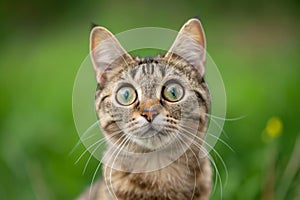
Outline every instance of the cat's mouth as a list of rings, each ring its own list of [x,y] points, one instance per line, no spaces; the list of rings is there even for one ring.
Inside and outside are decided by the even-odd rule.
[[[161,130],[159,130],[154,126],[151,124],[150,124],[144,128],[143,127],[138,135],[139,138],[142,139],[147,139],[153,137],[161,132],[159,131]]]

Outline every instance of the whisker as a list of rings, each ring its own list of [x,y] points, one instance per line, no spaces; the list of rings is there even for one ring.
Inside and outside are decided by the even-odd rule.
[[[93,147],[99,143],[102,143],[100,142],[105,140],[105,138],[103,138],[99,140],[92,144],[87,148],[85,150],[79,157],[75,162],[75,164],[77,164],[85,154],[87,152]]]
[[[76,161],[75,164],[77,164],[84,155],[84,154],[90,150],[90,149],[96,145],[96,144],[101,143],[107,139],[108,138],[103,137],[105,138],[102,138],[91,145],[87,148],[85,150],[79,157]],[[109,139],[116,135],[120,134],[122,131],[123,130],[120,130],[116,132],[111,134],[109,138]]]
[[[201,169],[199,158],[197,156],[190,146],[190,145],[185,142],[181,137],[181,135],[177,135],[180,137],[178,137],[181,142],[185,145],[186,145],[186,146],[192,153],[195,158],[199,169]],[[195,178],[193,192],[191,199],[193,199],[193,198],[195,194],[196,186],[197,182],[196,169],[194,169],[194,172]]]
[[[110,186],[114,195],[116,198],[117,199],[118,199],[115,193],[114,192],[112,182],[112,172],[114,165],[115,162],[119,155],[123,149],[125,144],[129,141],[129,138],[126,134],[126,136],[123,143],[122,144],[120,148],[113,161],[112,165],[110,169],[110,173],[109,177],[110,175],[109,181],[110,179]]]
[[[113,191],[113,188],[112,188],[110,189],[107,182],[107,178],[106,171],[107,169],[110,161],[119,148],[121,147],[125,140],[124,140],[119,144],[118,144],[117,148],[113,150],[113,152],[110,156],[107,162],[107,165],[105,165],[104,174],[104,178],[105,184],[109,192],[112,196],[116,196],[115,195]],[[124,136],[126,140],[127,135],[125,135],[125,134],[121,136],[114,144],[118,143],[121,139],[123,139]],[[112,171],[112,166],[110,167],[111,169]],[[112,189],[112,191],[110,190]]]
[[[175,133],[169,132],[172,133],[173,137],[174,135],[177,143],[178,142],[179,143],[181,147],[184,152],[186,161],[186,167],[188,171],[189,172],[190,172],[189,165],[188,167],[189,160],[187,156],[186,152],[183,147],[179,139],[177,139],[179,138],[175,136],[177,135],[173,134]]]
[[[186,145],[189,150],[193,153],[193,155],[196,159],[197,163],[199,167],[200,170],[200,162],[197,155],[194,152],[191,148],[190,145],[185,142],[181,136],[182,135],[188,138],[192,144],[193,144],[200,149],[203,153],[208,155],[208,158],[213,165],[215,169],[216,173],[214,187],[214,191],[216,188],[218,180],[219,180],[221,187],[222,185],[222,180],[218,169],[213,158],[210,156],[205,148],[197,143],[192,139],[187,136],[182,134],[179,131],[178,140],[179,138],[181,142]],[[222,191],[222,188],[221,189]]]
[[[90,188],[89,193],[89,198],[90,196],[90,195],[92,192],[93,187],[92,186],[94,182],[96,175],[102,163],[104,157],[103,157],[97,166],[97,167],[93,175]],[[126,135],[122,135],[115,143],[112,144],[114,145]],[[104,179],[105,181],[105,177],[104,175]]]
[[[84,174],[91,159],[91,158],[98,149],[106,140],[101,140],[103,141],[99,144],[97,146],[90,155],[86,163],[84,168],[83,173]],[[110,139],[117,135],[121,133],[122,132],[121,130],[117,132],[112,134],[112,135],[109,136],[109,138],[103,138],[106,139]]]
[[[132,140],[132,137],[129,133],[128,136],[130,138],[129,142],[127,146],[127,150],[130,151],[130,149],[132,152],[136,151],[135,150],[136,148],[137,147],[133,145],[135,144],[134,143]],[[126,150],[126,155],[128,155],[128,153]],[[133,146],[134,148],[135,147],[135,149],[133,148],[132,150],[131,149]]]
[[[209,136],[213,137],[218,140],[231,150],[232,152],[236,152],[232,149],[232,147],[219,137],[218,137],[211,133],[206,131],[207,132],[201,132],[202,133],[206,134],[205,133]],[[183,125],[179,125],[179,126],[190,129],[190,130],[200,132],[197,128],[196,130],[195,128]]]
[[[219,180],[221,187],[222,185],[222,180],[219,172],[215,162],[213,158],[209,155],[206,149],[202,146],[198,144],[198,143],[187,136],[183,134],[180,133],[180,135],[184,136],[191,141],[191,143],[195,145],[195,146],[199,148],[200,151],[209,156],[208,157],[208,158],[213,165],[215,169],[216,173],[215,181],[214,186],[214,192],[217,185],[217,180]]]
[[[223,140],[220,138],[210,133],[206,132],[208,136],[212,137],[218,140],[222,143],[233,152],[235,152],[231,146]]]
[[[225,170],[226,175],[225,184],[227,183],[228,177],[228,171],[225,163],[223,159],[217,151],[209,144],[204,140],[196,135],[183,128],[182,125],[178,125],[182,128],[179,129],[182,130],[194,137],[199,140],[203,143],[205,144],[213,150],[213,151],[217,156],[222,163],[223,166]],[[187,138],[189,139],[193,141],[191,138]],[[187,135],[181,134],[184,136],[185,136]]]
[[[196,135],[195,135],[191,133],[187,130],[183,128],[179,129],[182,130],[189,134],[198,139],[209,147],[210,147],[220,160],[221,161],[226,173],[226,181],[227,183],[228,175],[228,171],[226,165],[224,161],[218,152],[209,144],[204,140]]]
[[[85,138],[79,140],[72,149],[68,155],[69,156],[71,156],[82,142],[85,141],[86,141],[98,135],[99,134],[94,133],[96,134],[93,134]]]
[[[94,127],[95,129],[96,124],[97,126],[99,122],[99,120],[98,120],[95,122],[88,128],[87,129],[82,135],[78,141],[72,149],[68,155],[69,156],[71,156],[75,151],[78,147],[83,139],[85,138],[82,138],[86,136],[86,134],[88,134]]]
[[[188,144],[182,139],[180,134],[179,133],[178,137],[181,142],[191,151],[193,155],[196,159],[197,163],[199,167],[200,170],[200,162],[197,156],[193,150],[191,148],[189,144]]]
[[[216,173],[215,180],[215,182],[213,190],[213,194],[214,193],[217,187],[217,182],[219,179],[220,186],[220,190],[221,200],[222,198],[223,189],[222,186],[222,179],[217,166],[213,158],[209,155],[208,157],[210,161],[213,165],[214,166],[213,170],[214,169]]]
[[[101,165],[101,163],[100,161],[96,168],[95,172],[94,172],[91,184],[89,191],[89,198],[90,200],[90,196],[92,192],[93,186],[92,188],[94,180],[97,173]]]
[[[98,149],[101,145],[102,144],[106,141],[101,141],[103,142],[100,142],[90,155],[85,165],[84,169],[82,173],[82,175],[84,175],[88,165],[91,159],[94,154]]]
[[[229,138],[228,135],[225,131],[217,122],[217,121],[212,118],[211,117],[211,121],[219,128],[219,131],[220,129],[223,134],[224,132],[224,135],[228,138]]]
[[[224,161],[217,151],[201,138],[195,135],[191,135],[198,139],[202,142],[210,147],[217,156],[222,163],[223,166],[225,170],[226,175],[226,179],[225,183],[227,183],[228,177],[228,171]],[[204,150],[207,154],[205,155],[209,155],[206,149],[198,144],[198,143],[190,138],[186,135],[181,133],[181,135],[187,138],[188,139],[195,145],[200,149],[202,149],[203,152]],[[208,157],[213,164],[215,169],[220,182],[221,187],[221,191],[222,189],[222,180],[217,167],[212,157],[208,156]],[[184,131],[187,133],[191,134],[190,132],[182,128],[180,129]],[[221,192],[222,195],[222,191]]]
[[[241,117],[228,118],[224,118],[213,115],[212,114],[204,113],[206,115],[212,118],[225,121],[235,121],[243,119],[247,117],[247,115],[239,116]]]

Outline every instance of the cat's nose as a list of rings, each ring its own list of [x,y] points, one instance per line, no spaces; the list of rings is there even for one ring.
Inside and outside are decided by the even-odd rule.
[[[148,122],[152,122],[157,115],[159,114],[157,110],[155,109],[143,109],[141,115],[145,118],[146,118]]]

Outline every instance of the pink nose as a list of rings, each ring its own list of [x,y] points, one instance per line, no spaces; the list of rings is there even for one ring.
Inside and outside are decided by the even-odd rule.
[[[152,109],[148,110],[149,109],[144,109],[143,108],[142,113],[141,115],[147,119],[147,121],[152,122],[157,115],[158,115],[158,111],[156,109]]]

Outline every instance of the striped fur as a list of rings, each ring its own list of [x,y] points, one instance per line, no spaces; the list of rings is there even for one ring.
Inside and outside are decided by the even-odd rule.
[[[203,140],[208,122],[207,115],[210,109],[210,95],[204,79],[205,53],[205,38],[200,22],[193,18],[184,25],[169,52],[165,55],[152,58],[133,58],[124,50],[111,33],[101,27],[94,28],[91,34],[91,54],[98,83],[95,105],[102,129],[107,139],[108,148],[112,148],[114,143],[122,145],[122,136],[131,135],[140,136],[142,127],[148,123],[142,116],[145,109],[155,109],[158,113],[156,120],[152,120],[153,126],[162,127],[157,136],[143,140],[132,137],[128,145],[123,145],[127,151],[138,152],[151,152],[173,143],[175,139],[173,135],[178,130],[187,137],[191,137],[180,128],[180,122],[185,120],[185,126],[196,129],[194,141],[181,157],[166,167],[155,171],[144,173],[131,173],[113,169],[103,164],[103,175],[109,184],[105,184],[104,179],[97,183],[93,190],[93,199],[105,200],[114,199],[127,200],[139,199],[143,200],[158,199],[182,200],[199,199],[203,200],[209,198],[211,187],[211,179],[212,173],[208,157],[203,149]],[[170,102],[163,98],[162,90],[169,81],[176,81],[183,87],[185,94],[179,102]],[[129,85],[135,89],[137,97],[134,103],[128,106],[118,105],[115,98],[117,90],[124,85]],[[89,194],[83,194],[80,199],[88,199]],[[118,132],[122,132],[114,137],[109,137]],[[107,45],[109,40],[111,45]]]

